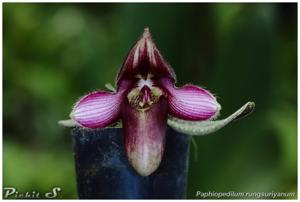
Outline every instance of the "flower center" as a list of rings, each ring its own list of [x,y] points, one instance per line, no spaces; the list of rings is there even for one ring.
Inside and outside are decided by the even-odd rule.
[[[137,109],[141,111],[145,111],[149,110],[151,105],[158,102],[161,95],[162,95],[162,91],[160,88],[153,85],[153,80],[150,78],[154,77],[150,74],[148,74],[145,80],[141,75],[137,75],[136,78],[138,78],[137,87],[134,88],[128,93],[127,98],[130,104]]]
[[[138,82],[137,85],[139,89],[141,89],[146,86],[151,89],[153,86],[153,81],[152,80],[147,78],[145,81],[142,77]]]

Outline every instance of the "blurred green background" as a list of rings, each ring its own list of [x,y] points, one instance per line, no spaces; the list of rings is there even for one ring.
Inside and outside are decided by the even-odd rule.
[[[62,187],[61,198],[77,198],[71,139],[68,129],[60,128],[56,121],[67,118],[73,104],[81,96],[95,89],[104,89],[104,84],[108,82],[113,83],[117,72],[131,46],[143,31],[144,27],[149,26],[155,41],[161,52],[175,70],[180,85],[190,82],[205,87],[218,96],[218,100],[222,105],[221,118],[230,114],[249,100],[256,101],[256,111],[247,118],[229,125],[213,135],[196,138],[197,148],[191,146],[190,167],[188,186],[188,198],[195,198],[196,190],[223,192],[227,191],[246,192],[297,192],[297,4],[215,4],[91,4],[67,4],[3,3],[3,10],[3,136],[3,186],[15,186],[20,191],[34,190],[47,193],[54,186]]]

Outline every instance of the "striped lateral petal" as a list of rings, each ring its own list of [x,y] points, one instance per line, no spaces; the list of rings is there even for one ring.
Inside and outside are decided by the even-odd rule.
[[[215,118],[218,114],[221,108],[221,107],[214,96],[206,90],[194,85],[186,85],[180,88],[175,87],[172,81],[168,79],[161,79],[160,82],[162,86],[163,86],[167,93],[168,102],[169,108],[169,114],[177,118],[187,120],[198,121],[210,119]]]
[[[97,91],[89,94],[81,98],[75,105],[70,115],[71,119],[75,121],[79,125],[86,128],[103,128],[112,124],[116,122],[120,117],[120,106],[123,99],[122,92],[117,93],[113,93],[102,91]]]

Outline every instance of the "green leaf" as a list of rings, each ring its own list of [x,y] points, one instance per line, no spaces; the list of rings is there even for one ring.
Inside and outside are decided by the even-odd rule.
[[[168,125],[178,132],[184,133],[190,135],[205,135],[210,134],[222,128],[232,121],[240,119],[246,116],[252,112],[254,110],[255,104],[254,102],[248,102],[238,110],[234,113],[225,119],[213,121],[188,121],[179,119],[172,117],[168,119]]]

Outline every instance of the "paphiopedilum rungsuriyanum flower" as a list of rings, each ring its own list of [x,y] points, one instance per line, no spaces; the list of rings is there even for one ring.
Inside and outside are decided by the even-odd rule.
[[[212,93],[206,90],[197,86],[188,84],[182,87],[175,87],[176,76],[173,70],[162,56],[153,41],[148,28],[145,28],[143,35],[137,42],[130,51],[121,68],[116,81],[117,90],[111,92],[101,91],[93,92],[81,98],[75,105],[70,115],[71,120],[59,122],[63,125],[71,126],[75,125],[80,127],[94,129],[107,127],[115,123],[120,120],[122,120],[127,158],[134,169],[142,176],[147,176],[154,172],[160,164],[164,151],[165,140],[167,125],[180,132],[191,135],[202,135],[209,134],[218,130],[230,122],[249,114],[254,108],[254,102],[247,103],[237,111],[226,119],[213,121],[218,115],[221,107]]]

